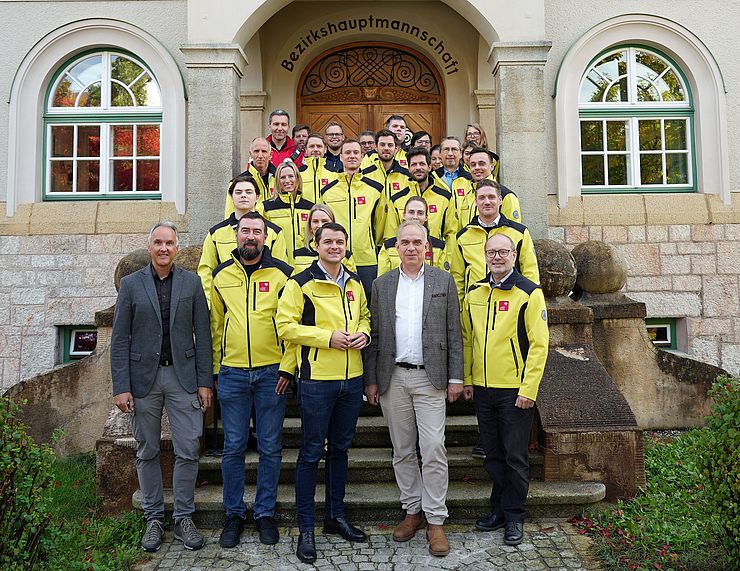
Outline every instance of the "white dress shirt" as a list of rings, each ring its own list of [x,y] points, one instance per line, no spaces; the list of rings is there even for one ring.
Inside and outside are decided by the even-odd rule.
[[[419,365],[424,365],[423,355],[422,332],[424,288],[424,265],[416,277],[407,276],[401,268],[396,296],[395,317],[396,343],[396,354],[395,361]]]

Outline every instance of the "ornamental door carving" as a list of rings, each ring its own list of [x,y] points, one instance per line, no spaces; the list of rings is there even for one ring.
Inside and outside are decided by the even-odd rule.
[[[334,120],[344,126],[345,137],[356,137],[362,130],[369,129],[376,131],[382,128],[388,116],[395,114],[404,115],[410,132],[424,130],[430,133],[434,142],[440,141],[444,124],[444,89],[439,72],[427,58],[409,48],[382,43],[365,42],[338,47],[326,52],[311,62],[302,74],[297,93],[297,108],[298,122],[308,124],[313,131],[323,132],[327,123]]]

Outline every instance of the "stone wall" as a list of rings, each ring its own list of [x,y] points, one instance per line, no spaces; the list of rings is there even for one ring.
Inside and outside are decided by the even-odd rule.
[[[724,205],[716,196],[699,194],[641,195],[590,195],[570,199],[565,209],[558,208],[555,198],[551,196],[549,211],[549,238],[563,242],[569,248],[588,240],[602,240],[616,246],[626,257],[629,263],[628,279],[624,292],[631,298],[646,303],[648,317],[665,317],[686,318],[687,353],[697,359],[722,368],[736,375],[740,374],[740,193],[733,193],[731,205]]]
[[[135,249],[145,246],[147,232],[154,221],[163,218],[174,221],[182,230],[186,229],[185,221],[177,215],[174,204],[155,201],[111,201],[107,202],[63,202],[22,205],[12,218],[5,217],[5,204],[0,202],[0,332],[0,393],[20,381],[48,371],[58,364],[60,355],[58,326],[93,324],[95,312],[108,308],[115,303],[116,293],[113,283],[113,273],[120,258]],[[181,243],[188,237],[183,233]]]

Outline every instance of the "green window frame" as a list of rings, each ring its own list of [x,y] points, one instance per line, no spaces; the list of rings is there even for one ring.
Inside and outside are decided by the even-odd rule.
[[[81,54],[68,61],[57,70],[46,93],[44,120],[44,180],[43,200],[161,199],[161,148],[162,108],[160,88],[153,73],[135,56],[124,51],[98,50]]]
[[[62,363],[67,363],[79,360],[92,353],[97,344],[97,329],[95,326],[83,325],[69,325],[67,326],[61,326],[61,336],[62,352],[61,350]]]
[[[604,52],[592,60],[581,80],[579,97],[581,192],[588,193],[696,192],[696,179],[694,129],[694,109],[688,82],[679,67],[668,57],[651,48],[640,46],[620,46]]]
[[[646,318],[645,323],[650,339],[656,347],[669,350],[677,350],[677,327],[675,318]]]

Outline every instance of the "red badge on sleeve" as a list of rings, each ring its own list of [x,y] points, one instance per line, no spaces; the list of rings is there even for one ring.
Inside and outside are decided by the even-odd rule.
[[[301,213],[301,220],[303,221],[307,221],[308,219],[308,213]]]
[[[499,311],[503,311],[501,312],[508,311],[509,309],[509,302],[507,301],[499,301]]]
[[[357,203],[358,205],[362,205],[366,204],[366,201],[364,196],[358,196],[357,199]]]
[[[270,283],[268,282],[261,282],[263,281],[259,282],[259,291],[262,292],[269,292],[270,290]]]
[[[426,251],[425,254],[425,258],[426,260],[430,260],[431,258],[431,253],[430,251]]]
[[[347,300],[350,301],[354,301],[354,295],[352,291],[347,291],[346,294]]]
[[[392,189],[395,190],[400,190],[400,186],[398,182],[393,182],[392,185]]]
[[[464,188],[458,188],[456,189],[458,196],[464,196],[465,194]]]
[[[407,161],[405,159],[401,159],[398,161],[400,165],[406,167],[407,165]]]
[[[437,206],[433,204],[430,204],[429,207],[429,212],[432,213],[436,213],[437,211]]]
[[[321,181],[322,186],[326,186],[328,183],[328,179],[324,178],[322,178]]]

